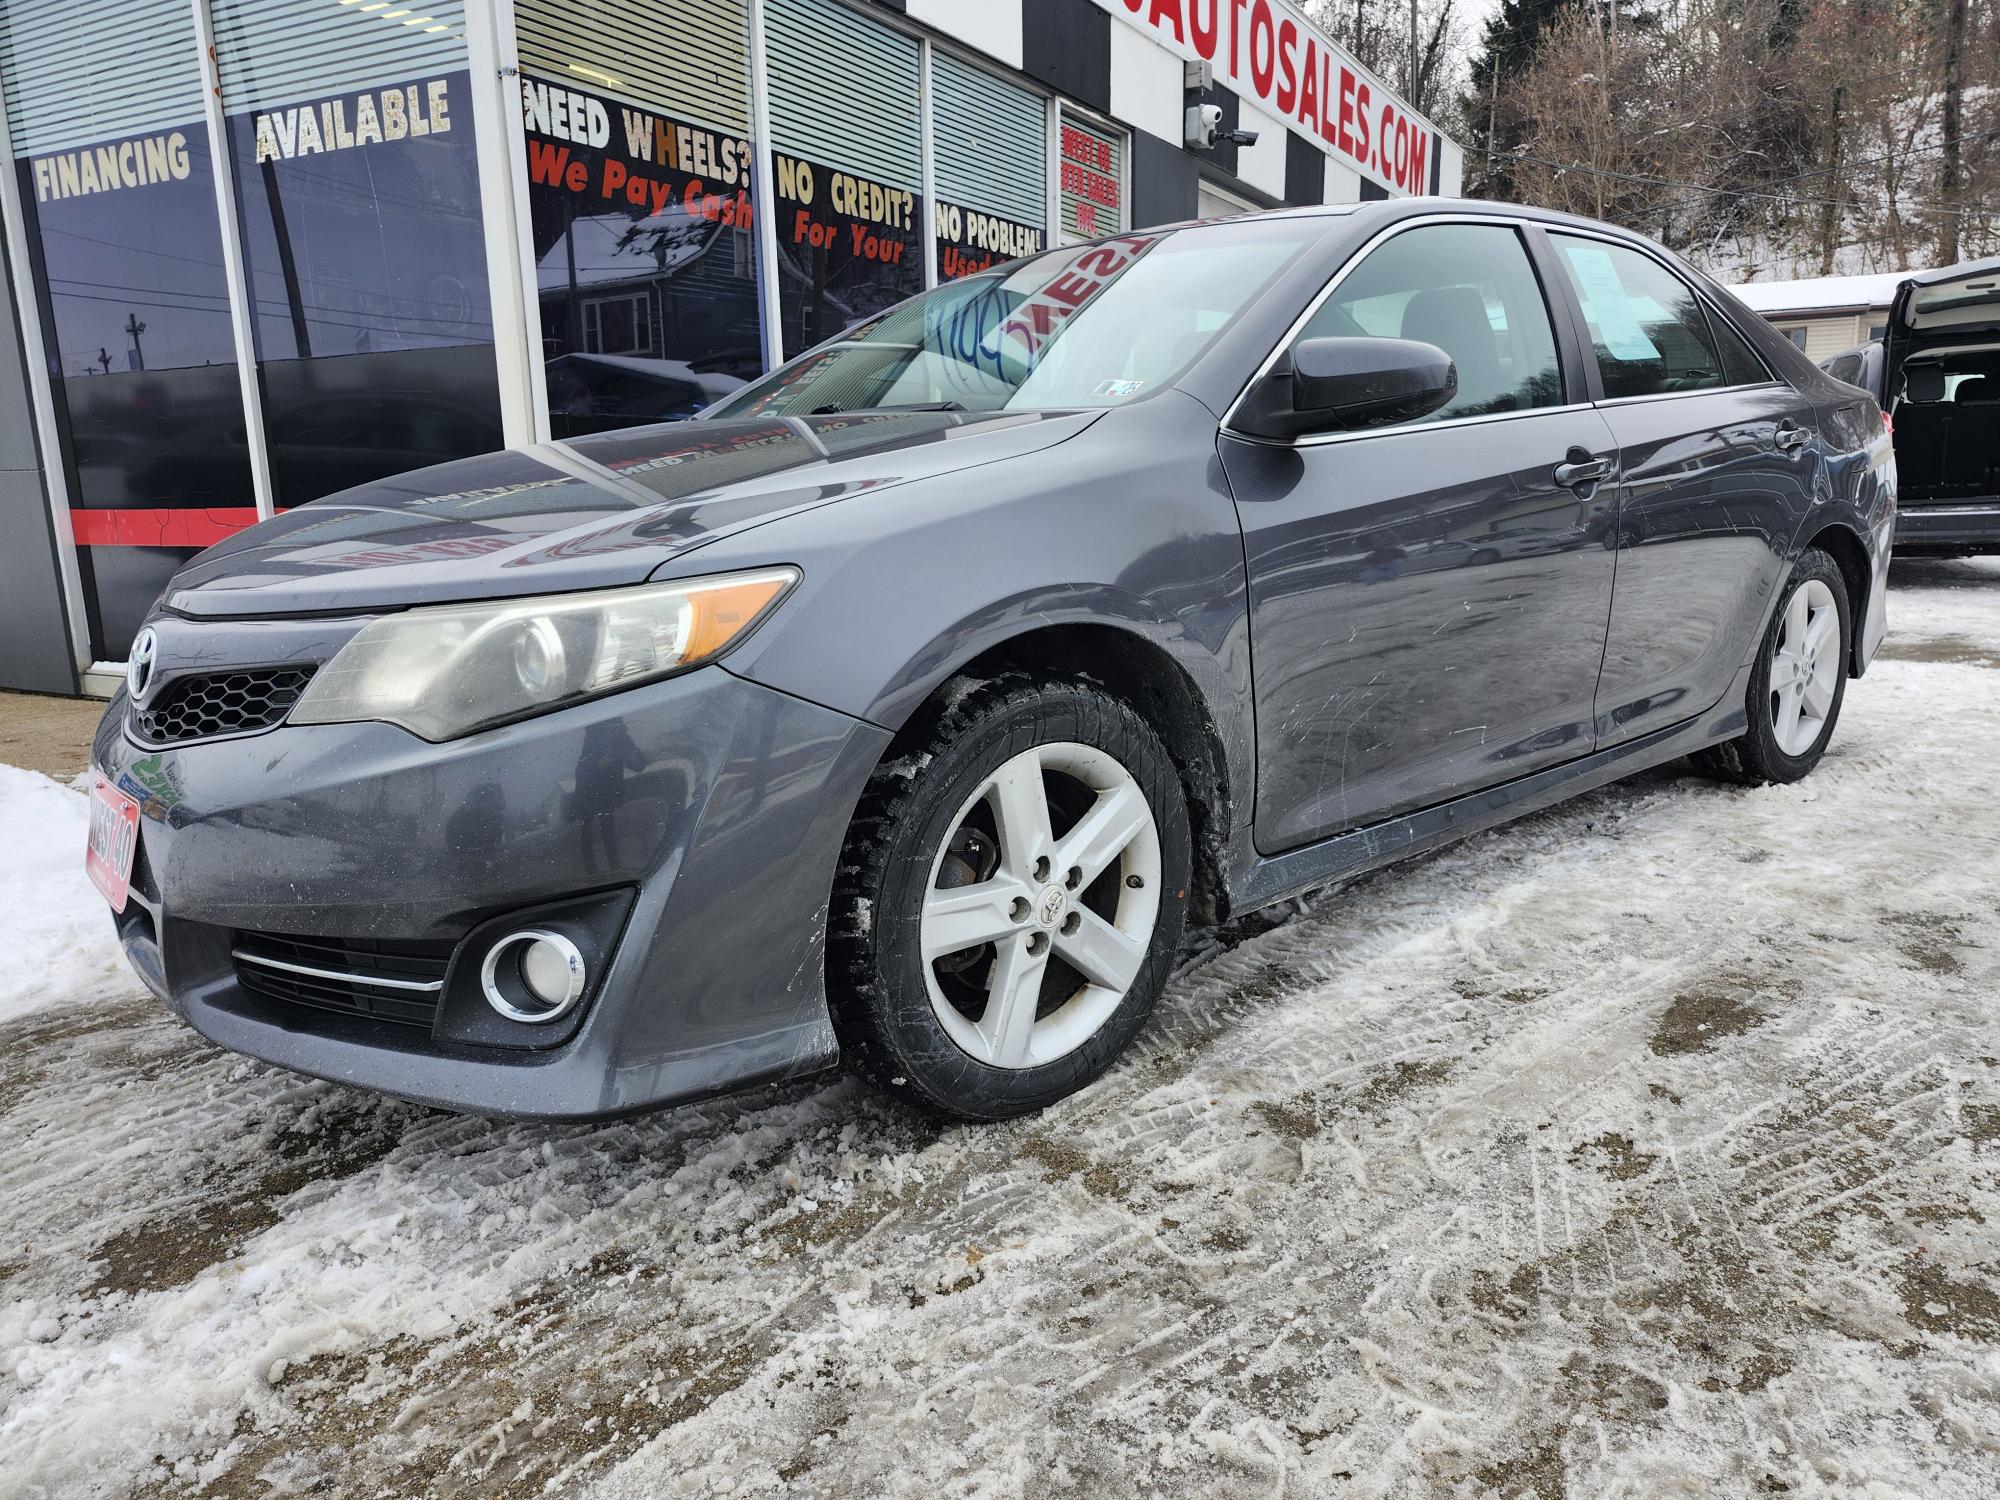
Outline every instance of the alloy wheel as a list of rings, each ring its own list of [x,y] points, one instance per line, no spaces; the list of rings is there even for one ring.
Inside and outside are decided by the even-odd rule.
[[[921,957],[933,1013],[960,1050],[990,1066],[1014,1070],[1041,1066],[1075,1050],[1105,1025],[1138,977],[1149,949],[1159,908],[1162,860],[1154,812],[1136,779],[1116,758],[1093,747],[1062,741],[1037,746],[1006,759],[963,803],[931,868],[920,924]]]
[[[1795,757],[1807,754],[1819,740],[1834,705],[1842,664],[1843,647],[1838,605],[1827,583],[1812,577],[1795,589],[1783,607],[1782,623],[1773,650],[1768,679],[1772,727],[1777,746],[1784,754]]]

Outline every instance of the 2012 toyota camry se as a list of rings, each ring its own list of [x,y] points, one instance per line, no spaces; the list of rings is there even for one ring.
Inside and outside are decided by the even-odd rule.
[[[571,1119],[636,1111],[847,1061],[935,1110],[990,1120],[1044,1107],[1102,1074],[1147,1022],[1186,930],[1466,834],[1678,756],[1737,781],[1792,781],[1812,771],[1883,632],[1895,468],[1876,403],[1827,376],[1709,281],[1638,236],[1531,210],[1409,199],[1139,232],[1058,249],[947,285],[872,318],[686,421],[458,461],[334,496],[267,521],[193,560],[153,609],[96,740],[91,867],[133,966],[169,1006],[221,1046],[312,1074],[467,1111]]]

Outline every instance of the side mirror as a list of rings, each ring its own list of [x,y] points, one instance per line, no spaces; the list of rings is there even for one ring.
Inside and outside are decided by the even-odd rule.
[[[1254,436],[1285,439],[1320,431],[1361,429],[1408,421],[1431,413],[1449,402],[1457,392],[1457,375],[1451,357],[1435,345],[1410,340],[1369,337],[1326,337],[1300,341],[1249,393],[1233,425]]]

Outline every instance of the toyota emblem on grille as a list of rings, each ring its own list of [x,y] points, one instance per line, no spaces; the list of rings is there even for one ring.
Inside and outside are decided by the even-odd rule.
[[[158,652],[158,643],[155,630],[150,626],[140,632],[133,644],[128,665],[127,682],[129,693],[134,701],[143,700],[152,685]]]

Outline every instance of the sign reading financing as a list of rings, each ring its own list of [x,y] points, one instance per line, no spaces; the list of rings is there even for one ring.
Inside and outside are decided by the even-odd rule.
[[[1287,0],[1095,0],[1115,17],[1143,25],[1181,56],[1210,62],[1222,83],[1316,139],[1325,152],[1396,193],[1426,193],[1435,133],[1427,122],[1406,110],[1387,89],[1323,36]]]

